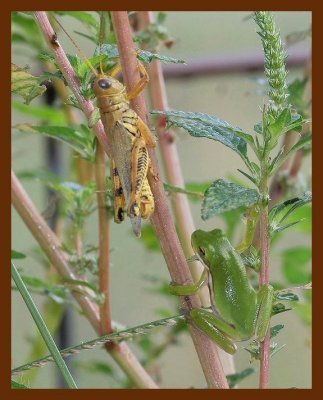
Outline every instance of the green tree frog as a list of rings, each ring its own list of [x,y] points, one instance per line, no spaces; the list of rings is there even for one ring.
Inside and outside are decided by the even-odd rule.
[[[215,341],[217,345],[230,354],[234,354],[237,348],[234,341],[241,341],[251,339],[255,334],[259,341],[263,341],[269,326],[272,310],[274,291],[271,285],[264,285],[257,292],[252,286],[248,279],[244,265],[240,256],[220,229],[215,229],[209,232],[198,230],[193,233],[191,239],[192,247],[197,255],[202,259],[205,268],[198,282],[192,285],[181,285],[171,284],[170,289],[172,294],[180,296],[194,295],[207,281],[209,286],[212,308],[213,312],[200,308],[194,308],[190,310],[189,317],[196,326]]]

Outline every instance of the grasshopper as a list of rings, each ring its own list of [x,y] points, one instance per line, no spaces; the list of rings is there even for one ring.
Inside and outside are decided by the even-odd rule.
[[[152,171],[151,162],[148,154],[147,147],[156,147],[155,139],[148,127],[130,106],[129,102],[142,91],[150,79],[142,63],[138,63],[142,77],[136,86],[127,93],[124,85],[115,78],[121,71],[121,66],[119,62],[107,75],[101,71],[94,79],[92,86],[105,130],[111,141],[111,158],[110,167],[114,193],[114,219],[116,223],[122,223],[126,211],[130,218],[135,235],[140,237],[141,231],[141,218],[148,219],[154,211],[154,199],[147,178],[148,169],[155,176]]]
[[[141,234],[141,218],[147,219],[154,213],[154,200],[147,177],[148,170],[156,180],[158,179],[153,171],[147,148],[152,148],[156,146],[155,138],[148,127],[130,106],[130,101],[141,93],[148,82],[149,78],[146,69],[139,61],[138,64],[142,77],[134,88],[127,93],[126,88],[116,77],[121,71],[121,65],[119,61],[108,74],[104,73],[100,61],[100,73],[98,73],[59,21],[55,18],[58,23],[90,67],[95,76],[92,86],[100,112],[101,119],[106,133],[111,139],[110,173],[112,181],[114,196],[114,221],[119,224],[124,220],[125,212],[130,217],[134,233],[139,238]]]

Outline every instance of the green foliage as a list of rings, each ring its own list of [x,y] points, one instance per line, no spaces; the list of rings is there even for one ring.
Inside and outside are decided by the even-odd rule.
[[[67,126],[41,125],[19,124],[14,127],[21,132],[32,133],[36,133],[44,135],[61,141],[69,146],[75,151],[83,158],[92,163],[95,161],[96,153],[96,140],[93,135],[89,128],[83,124],[81,124],[77,127],[73,128],[74,127]]]
[[[219,142],[230,148],[236,152],[245,160],[247,157],[247,146],[246,137],[252,141],[252,136],[248,135],[239,128],[231,125],[229,123],[218,118],[207,114],[197,112],[171,111],[157,111],[155,110],[150,113],[153,115],[165,115],[170,126],[174,125],[186,129],[191,136],[198,137],[205,137]]]
[[[255,369],[251,367],[248,367],[240,372],[233,374],[228,375],[226,376],[230,388],[233,388],[239,384],[242,380],[251,375],[255,372]]]
[[[45,46],[45,41],[39,33],[39,29],[33,17],[32,16],[22,12],[12,12],[11,16],[12,20],[12,43],[17,44],[21,44],[25,46],[31,47],[37,50],[41,49]]]
[[[51,107],[45,105],[37,106],[29,104],[28,105],[13,101],[12,104],[12,108],[22,113],[31,117],[40,119],[44,120],[49,124],[57,125],[61,125],[66,124],[66,116],[62,110]]]
[[[259,199],[259,194],[257,190],[249,189],[237,184],[228,182],[221,179],[216,181],[206,190],[204,199],[202,203],[202,210],[201,215],[203,220],[206,220],[214,216],[230,210],[239,208],[243,206],[249,207],[255,204]]]
[[[283,203],[277,205],[272,208],[269,214],[270,228],[270,232],[272,236],[275,233],[280,232],[285,229],[290,227],[300,222],[300,219],[295,219],[295,211],[306,204],[312,201],[312,196],[311,192],[306,192],[303,196],[284,201]],[[281,224],[285,221],[285,225]]]
[[[143,30],[139,32],[135,35],[134,40],[139,43],[145,44],[148,48],[152,49],[156,49],[160,44],[164,44],[167,47],[171,47],[174,41],[164,24],[167,16],[166,12],[158,12],[156,16],[156,22],[151,23]]]
[[[11,259],[22,259],[26,258],[26,255],[23,253],[13,250],[11,250]]]
[[[47,88],[41,84],[43,80],[28,73],[27,70],[29,68],[22,68],[12,63],[11,72],[11,92],[22,97],[27,105],[35,98],[43,94],[46,89]]]
[[[11,388],[14,389],[30,389],[30,388],[23,384],[17,382],[13,380],[11,380]]]
[[[260,360],[261,354],[261,345],[259,341],[257,340],[252,340],[247,347],[243,348],[251,354],[250,362],[252,362],[256,360]],[[270,328],[270,337],[271,339],[279,334],[279,332],[285,327],[281,323]],[[271,340],[270,347],[270,357],[271,357],[278,353],[285,345],[278,347],[278,344],[272,341]]]

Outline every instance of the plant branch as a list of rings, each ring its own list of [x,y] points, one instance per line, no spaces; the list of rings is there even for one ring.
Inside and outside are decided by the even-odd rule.
[[[66,80],[70,88],[77,99],[86,117],[89,119],[94,109],[92,102],[86,99],[81,93],[80,89],[81,85],[63,49],[58,42],[56,34],[51,25],[48,19],[46,12],[38,11],[34,13],[36,21],[49,47],[53,51],[56,61]],[[107,135],[105,133],[103,125],[100,120],[93,128],[94,132],[107,154],[109,154],[109,143]]]
[[[56,61],[71,89],[79,102],[82,109],[87,118],[89,118],[94,108],[92,103],[84,98],[80,91],[80,84],[76,76],[72,67],[69,62],[63,49],[59,44],[55,33],[49,21],[45,12],[34,12],[35,18],[47,42],[54,54]],[[135,383],[138,387],[145,388],[157,388],[155,383],[143,368],[128,346],[121,344],[110,349],[110,353],[119,365],[124,371]],[[109,154],[110,149],[108,139],[101,121],[100,121],[92,128],[105,152]],[[95,313],[89,313],[90,320],[97,332],[101,332],[101,324],[97,307],[95,307]]]
[[[160,153],[162,157],[163,164],[168,184],[185,189],[185,184],[183,176],[175,138],[175,134],[172,130],[166,129],[166,120],[164,116],[158,116],[156,126]],[[196,228],[193,219],[187,196],[179,193],[172,193],[171,198],[177,229],[182,247],[187,259],[193,254],[191,244],[191,235]],[[168,103],[162,65],[160,61],[156,60],[146,67],[150,77],[149,93],[153,109],[163,111],[168,109]],[[233,357],[218,347],[224,371],[226,375],[235,373]],[[150,24],[154,23],[154,13],[151,11],[143,11],[138,13],[139,22],[138,27],[141,30],[146,29]],[[193,277],[194,281],[198,281],[204,269],[199,261],[190,262],[189,267]],[[198,295],[203,307],[208,307],[211,305],[210,300],[210,296],[207,286],[200,290]],[[147,49],[156,53],[159,49]]]
[[[173,223],[163,186],[160,180],[156,181],[152,176],[148,176],[149,181],[155,200],[155,211],[150,220],[160,242],[163,254],[171,276],[173,281],[180,284],[186,284],[193,281]],[[112,19],[118,44],[120,57],[124,79],[128,91],[135,86],[140,78],[138,64],[134,49],[131,30],[129,24],[127,12],[117,12],[112,12]],[[211,339],[207,337],[191,324],[189,324],[193,340],[207,381],[210,388],[228,388],[228,386],[218,354],[216,346]],[[147,111],[143,96],[141,95],[132,100],[132,107],[144,121],[147,121]],[[200,306],[200,302],[197,296],[190,296],[189,301],[182,300],[182,306],[186,309]],[[159,171],[155,151],[151,149],[148,149],[153,168],[158,175]]]
[[[39,213],[16,177],[12,171],[12,203],[32,234],[46,254],[49,260],[60,275],[71,280],[78,280],[79,278],[71,269],[68,262],[68,256],[62,250],[61,244],[53,232]],[[136,383],[138,387],[147,388],[156,388],[155,384],[140,364],[126,344],[121,344],[117,347],[112,349],[110,353],[129,377]],[[89,300],[84,294],[84,288],[76,289],[72,293],[95,330],[99,333],[101,328],[98,307]]]
[[[97,190],[98,215],[99,229],[99,283],[100,291],[104,296],[104,301],[100,309],[101,335],[112,332],[110,300],[110,248],[109,219],[107,213],[105,172],[105,155],[103,147],[98,142],[97,149],[97,156],[96,160],[95,171]]]

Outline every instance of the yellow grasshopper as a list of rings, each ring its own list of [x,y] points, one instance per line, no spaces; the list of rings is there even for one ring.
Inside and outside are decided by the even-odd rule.
[[[140,238],[141,232],[141,218],[147,219],[154,213],[154,200],[147,177],[148,169],[157,180],[157,176],[152,171],[151,162],[147,150],[147,146],[152,148],[156,146],[156,141],[148,127],[130,106],[130,101],[141,93],[149,80],[148,73],[139,61],[138,64],[142,77],[134,88],[127,93],[126,88],[116,77],[121,71],[120,62],[116,64],[109,74],[103,73],[100,61],[100,73],[98,73],[59,21],[55,18],[58,23],[85,60],[95,75],[92,86],[100,112],[101,119],[111,144],[110,167],[114,196],[114,219],[116,223],[121,223],[124,219],[124,214],[127,213],[130,218],[135,235]]]
[[[147,148],[156,146],[155,139],[148,127],[130,106],[129,102],[142,91],[149,80],[147,72],[142,64],[138,63],[142,76],[137,85],[127,93],[124,85],[114,77],[122,70],[119,62],[110,72],[109,75],[102,72],[96,75],[92,86],[105,130],[111,141],[111,174],[114,193],[114,222],[121,223],[124,219],[125,211],[130,218],[135,235],[140,237],[141,231],[141,218],[148,219],[154,211],[154,199],[147,178],[148,169],[152,170]]]

